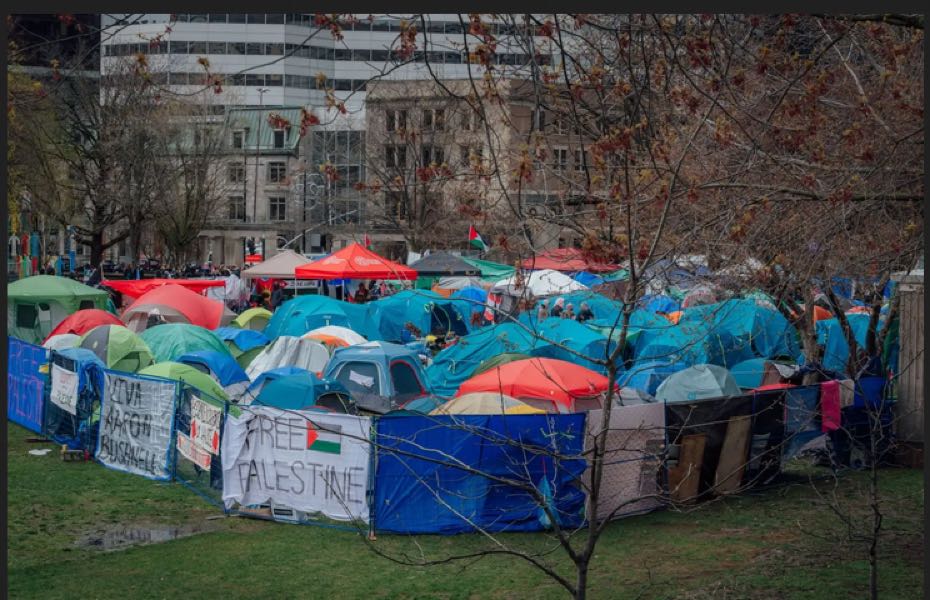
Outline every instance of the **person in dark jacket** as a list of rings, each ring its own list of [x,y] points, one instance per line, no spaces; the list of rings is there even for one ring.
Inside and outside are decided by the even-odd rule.
[[[577,321],[582,323],[588,320],[594,319],[594,315],[587,302],[582,302],[580,305],[579,311],[576,318]]]
[[[285,300],[285,292],[284,294],[285,282],[278,282],[275,287],[271,295],[271,305],[273,310],[279,307]]]

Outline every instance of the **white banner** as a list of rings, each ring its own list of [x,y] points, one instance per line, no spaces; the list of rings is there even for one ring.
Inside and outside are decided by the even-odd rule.
[[[219,455],[219,432],[222,416],[222,410],[192,395],[191,400],[191,414],[190,437],[195,444],[203,450],[215,455]]]
[[[170,475],[167,469],[175,406],[175,384],[171,382],[145,379],[134,376],[107,372],[104,388],[98,446],[96,457],[101,463],[116,469],[156,479],[169,479]]]
[[[180,432],[177,432],[177,447],[180,454],[182,456],[204,470],[209,470],[212,462],[212,457],[210,453],[195,444],[190,437]]]
[[[77,406],[79,394],[78,387],[78,374],[63,368],[56,364],[51,364],[51,385],[50,398],[51,402],[65,411],[73,415],[77,415]]]
[[[229,509],[236,503],[246,506],[270,502],[308,513],[320,513],[337,520],[368,520],[367,494],[370,448],[369,444],[370,418],[351,415],[327,414],[309,411],[287,411],[265,407],[250,407],[249,412],[239,417],[227,416],[222,445],[223,483],[223,498]]]

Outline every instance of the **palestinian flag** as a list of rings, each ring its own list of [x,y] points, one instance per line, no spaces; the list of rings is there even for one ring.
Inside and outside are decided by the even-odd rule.
[[[368,234],[367,233],[364,235],[364,239],[363,243],[364,247],[369,248],[371,247],[371,240]]]
[[[473,225],[470,227],[468,236],[470,244],[475,247],[482,251],[487,251],[489,247],[484,241]]]
[[[329,425],[325,426],[325,430],[308,421],[307,424],[307,449],[309,450],[332,454],[341,454],[341,428],[337,425]]]

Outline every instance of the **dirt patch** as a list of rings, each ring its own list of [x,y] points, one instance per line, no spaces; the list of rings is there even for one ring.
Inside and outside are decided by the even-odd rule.
[[[117,525],[112,527],[100,528],[82,535],[75,543],[76,547],[109,551],[121,550],[132,547],[162,543],[204,533],[218,529],[220,525],[210,521],[202,521],[194,523],[181,525],[142,524],[138,523]]]

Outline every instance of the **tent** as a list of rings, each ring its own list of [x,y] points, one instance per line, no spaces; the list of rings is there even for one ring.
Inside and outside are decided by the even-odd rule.
[[[445,335],[450,332],[460,336],[468,334],[468,323],[454,303],[433,292],[425,290],[405,290],[368,304],[370,317],[380,334],[381,339],[393,342],[405,342],[428,335]],[[408,330],[409,325],[419,331],[421,335],[415,335]]]
[[[679,321],[679,326],[719,334],[727,334],[747,345],[754,356],[765,358],[785,358],[794,359],[800,352],[798,336],[794,326],[776,309],[767,307],[753,299],[733,299],[723,302],[686,309]]]
[[[273,315],[272,312],[260,307],[254,307],[246,310],[230,322],[230,326],[259,331],[263,331],[268,324]]]
[[[195,388],[199,391],[217,400],[227,400],[228,396],[219,383],[209,375],[189,365],[170,361],[155,364],[139,371],[139,375],[144,375],[169,379],[185,383]]]
[[[179,357],[176,362],[189,365],[211,376],[219,383],[230,398],[238,397],[248,386],[249,380],[244,371],[227,351],[222,353],[211,350],[202,350],[185,354]]]
[[[209,299],[178,285],[168,284],[156,288],[142,295],[123,312],[123,319],[131,330],[139,332],[162,322],[177,323],[188,323],[209,329],[213,329],[230,323],[235,316],[223,303]]]
[[[484,311],[487,298],[487,291],[482,288],[474,286],[467,286],[453,292],[449,298],[470,325],[474,323],[475,315],[481,315]]]
[[[50,333],[46,339],[47,340],[56,335],[68,333],[78,335],[82,335],[94,327],[107,324],[124,326],[124,324],[118,317],[107,311],[94,308],[80,310],[68,316],[55,327]]]
[[[223,341],[213,332],[198,326],[179,323],[171,323],[152,327],[141,333],[141,338],[151,350],[156,362],[169,361],[175,361],[182,355],[197,351],[208,350],[232,356]]]
[[[138,298],[159,287],[166,285],[173,285],[180,286],[199,295],[203,295],[209,288],[222,288],[225,282],[221,279],[217,280],[209,279],[166,279],[152,278],[154,279],[102,280],[101,284],[127,296],[133,298]]]
[[[539,297],[550,296],[589,289],[568,276],[555,270],[539,270],[525,274],[523,286],[518,286],[516,274],[504,280],[499,281],[489,290],[495,294],[505,294],[515,296],[522,296],[528,291],[532,296]]]
[[[125,327],[117,325],[101,325],[91,330],[82,336],[76,346],[93,351],[108,368],[119,371],[136,372],[154,363],[153,355],[146,343],[138,336]]]
[[[507,395],[493,392],[476,392],[458,396],[442,404],[429,414],[434,415],[482,415],[505,414],[543,414],[548,412],[542,408],[527,403]],[[549,412],[558,412],[554,409]]]
[[[408,266],[418,272],[417,287],[423,289],[429,289],[440,277],[463,276],[480,276],[480,270],[457,256],[443,252],[434,252]]]
[[[72,333],[61,333],[54,335],[50,335],[42,345],[45,348],[59,351],[65,349],[73,349],[80,339],[80,335]]]
[[[250,363],[246,369],[246,373],[251,380],[266,371],[283,366],[293,366],[302,368],[314,373],[322,372],[329,360],[329,353],[324,345],[314,340],[289,336],[280,336],[262,350]]]
[[[545,251],[521,262],[521,268],[537,270],[549,269],[564,272],[572,272],[587,271],[593,273],[604,273],[616,271],[619,266],[585,258],[581,250],[574,248],[560,248]]]
[[[680,310],[681,306],[679,302],[666,295],[658,294],[656,295],[645,295],[639,300],[637,304],[646,310],[655,313],[669,313]]]
[[[682,301],[681,305],[683,309],[704,305],[713,304],[717,302],[717,297],[715,292],[710,286],[704,285],[698,285],[687,292]]]
[[[361,408],[382,413],[398,408],[413,399],[428,395],[429,391],[426,374],[423,369],[417,352],[406,347],[385,342],[370,342],[336,350],[324,373],[325,378],[337,380],[346,387]]]
[[[248,386],[246,390],[239,398],[239,403],[245,405],[250,404],[261,392],[268,383],[277,379],[288,376],[301,373],[311,374],[310,372],[299,367],[285,366],[266,371],[258,375]]]
[[[507,363],[466,380],[459,388],[456,396],[477,392],[491,392],[509,395],[548,412],[577,412],[601,407],[600,395],[609,389],[609,380],[602,375],[578,365],[566,361],[546,358],[532,358]]]
[[[658,388],[656,392],[657,401],[672,403],[678,403],[710,398],[739,396],[742,392],[733,377],[727,369],[716,365],[700,364],[681,370],[667,378]]]
[[[300,266],[294,271],[297,279],[319,279],[323,280],[344,279],[355,279],[372,280],[381,279],[414,281],[417,277],[417,272],[413,269],[386,259],[369,250],[360,244],[354,243],[326,257]]]
[[[822,363],[826,369],[842,373],[846,372],[849,353],[849,346],[838,319],[833,318],[819,320],[816,324],[817,340],[818,345],[822,347],[824,352]],[[860,348],[864,348],[866,344],[870,315],[852,313],[845,315],[855,339]],[[878,328],[881,329],[881,321]]]
[[[310,331],[304,337],[316,335],[321,335],[334,337],[343,340],[346,346],[364,343],[368,341],[363,336],[348,328],[339,326],[323,326]]]
[[[310,331],[325,326],[334,325],[348,328],[370,339],[372,333],[378,331],[370,323],[367,305],[359,305],[340,301],[323,295],[309,295],[292,298],[279,306],[263,332],[271,339],[284,335],[293,336],[301,336]]]
[[[325,379],[321,379],[311,373],[301,372],[272,379],[265,384],[251,404],[273,407],[284,410],[323,410],[329,412],[357,414],[357,409],[348,392],[341,383]]]
[[[754,389],[771,385],[785,383],[790,376],[797,368],[796,366],[782,365],[764,358],[755,358],[736,364],[730,368],[730,372],[741,389]]]
[[[479,277],[469,276],[453,276],[449,277],[442,277],[437,280],[432,288],[452,292],[466,288],[475,288],[482,289],[483,280]]]
[[[686,368],[686,364],[663,361],[643,361],[634,363],[619,377],[619,383],[623,389],[635,389],[655,397],[658,388],[663,381],[673,374]]]
[[[241,272],[241,277],[244,279],[266,278],[281,279],[295,279],[295,271],[298,267],[308,264],[308,258],[290,249],[286,249],[279,252],[274,256]]]
[[[492,369],[510,362],[532,358],[532,356],[528,354],[516,352],[511,353],[506,352],[491,357],[483,362],[474,370],[473,375],[478,375]]]
[[[228,327],[215,329],[214,332],[224,343],[224,344],[239,365],[245,369],[254,357],[258,355],[262,350],[270,341],[263,333],[250,330],[246,330]]]
[[[628,387],[622,387],[613,399],[614,405],[625,406],[631,406],[635,405],[655,403],[656,401],[655,397],[639,389]]]
[[[479,269],[482,279],[486,281],[498,281],[508,277],[514,273],[516,269],[512,266],[485,260],[467,257],[462,257],[463,261]]]
[[[594,320],[600,325],[612,326],[616,323],[621,325],[620,316],[622,309],[622,304],[594,291],[586,290],[559,295],[554,298],[540,300],[536,305],[537,309],[545,301],[547,309],[551,309],[555,301],[559,298],[563,299],[566,306],[571,302],[577,315],[582,302],[586,302],[594,315]],[[535,316],[535,308],[532,315]]]
[[[8,313],[8,335],[35,344],[40,344],[65,318],[79,310],[92,308],[103,309],[107,308],[108,293],[67,278],[47,275],[37,275],[24,278],[8,284],[7,291]]]
[[[587,271],[580,271],[572,274],[572,278],[576,281],[590,288],[604,284],[605,280],[600,276],[594,274]]]
[[[598,331],[572,319],[548,318],[536,325],[534,330],[546,340],[552,341],[545,346],[533,352],[534,356],[545,357],[559,359],[577,364],[598,372],[606,372],[605,367],[597,364],[594,360],[605,360],[616,345]]]

